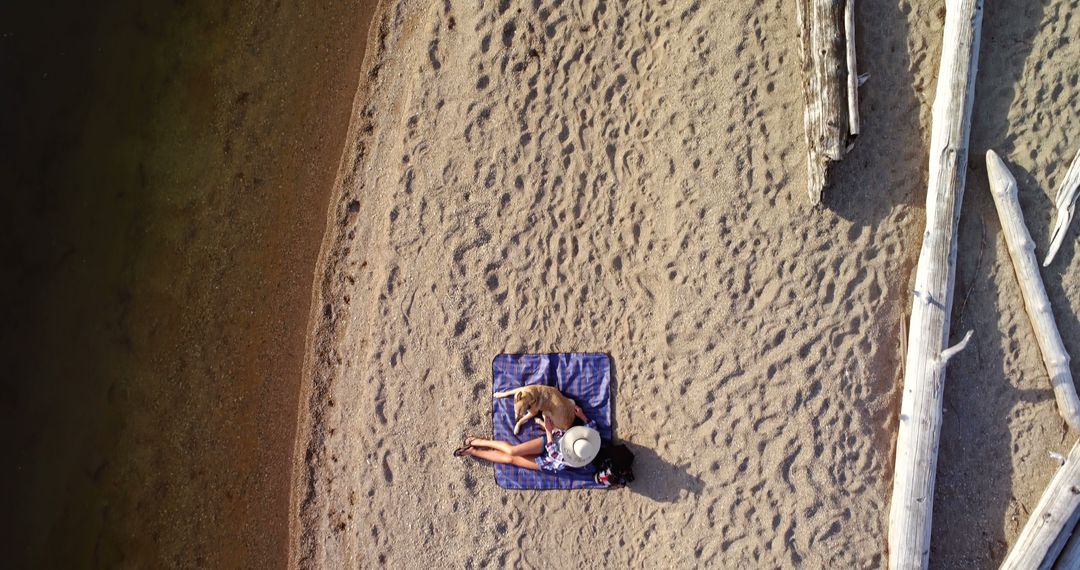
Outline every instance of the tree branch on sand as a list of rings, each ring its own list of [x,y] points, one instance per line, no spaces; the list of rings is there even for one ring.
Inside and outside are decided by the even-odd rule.
[[[1015,273],[1020,285],[1025,307],[1033,328],[1054,391],[1059,413],[1073,430],[1080,431],[1080,403],[1070,369],[1070,360],[1057,327],[1038,267],[1034,252],[1035,246],[1026,227],[1018,200],[1016,180],[998,155],[992,150],[987,150],[986,162],[991,192],[1002,226]]]
[[[1058,191],[1055,202],[1057,213],[1056,221],[1052,232],[1051,243],[1043,263],[1044,267],[1049,265],[1053,260],[1063,242],[1068,228],[1073,216],[1077,197],[1080,192],[1080,148],[1072,162]]]
[[[857,71],[854,31],[854,0],[798,0],[797,5],[802,47],[803,83],[806,106],[804,118],[807,147],[808,189],[811,202],[815,204],[821,201],[831,162],[840,161],[850,149],[860,129],[858,110],[858,88],[860,81]]]
[[[895,569],[925,568],[928,564],[933,498],[941,423],[945,359],[956,352],[947,349],[955,274],[956,234],[965,181],[972,108],[983,9],[981,0],[949,0],[947,4],[942,50],[932,120],[926,214],[926,228],[916,271],[897,440],[893,489],[889,518],[889,567]]]
[[[1072,538],[1066,541],[1058,540],[1070,521],[1075,524],[1074,515],[1080,507],[1080,440],[1073,447],[1067,459],[1055,475],[1044,492],[1001,567],[1002,570],[1025,570],[1035,568],[1052,568],[1056,560],[1059,568],[1075,568],[1075,566],[1062,566],[1058,553],[1065,549],[1062,558],[1072,555]]]

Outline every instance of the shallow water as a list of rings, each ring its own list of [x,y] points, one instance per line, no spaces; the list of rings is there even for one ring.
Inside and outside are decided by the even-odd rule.
[[[1,246],[5,269],[1,345],[9,352],[1,399],[13,460],[6,485],[17,521],[7,539],[16,565],[251,566],[283,562],[288,550],[290,478],[297,403],[315,263],[326,220],[327,197],[334,182],[359,77],[371,8],[364,2],[337,3],[333,8],[199,0],[194,2],[126,1],[4,8],[2,29],[4,118]]]

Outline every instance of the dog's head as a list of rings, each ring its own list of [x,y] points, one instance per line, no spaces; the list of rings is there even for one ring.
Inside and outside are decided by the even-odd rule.
[[[535,392],[528,390],[524,390],[516,393],[514,397],[514,402],[515,418],[518,419],[522,418],[525,414],[536,406],[537,400]]]

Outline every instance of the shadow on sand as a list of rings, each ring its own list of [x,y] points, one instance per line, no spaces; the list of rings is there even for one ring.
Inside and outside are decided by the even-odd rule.
[[[700,495],[704,487],[703,479],[688,473],[689,461],[681,465],[671,463],[661,457],[653,450],[635,443],[618,440],[616,404],[618,400],[618,382],[617,365],[615,359],[610,356],[610,384],[612,429],[616,442],[626,445],[635,456],[633,468],[636,478],[627,488],[632,491],[658,502],[671,503],[679,501],[688,494]]]
[[[958,233],[958,250],[951,337],[953,342],[969,329],[975,330],[974,342],[948,370],[944,393],[944,404],[930,563],[949,567],[997,567],[1007,552],[1006,536],[1026,517],[1014,504],[1016,426],[1009,424],[1017,405],[1054,399],[1045,379],[1011,377],[1004,363],[1017,356],[1017,339],[1029,338],[1034,342],[1010,259],[1001,246],[1002,229],[990,194],[985,165],[985,149],[994,148],[1002,154],[1022,189],[1036,189],[1032,175],[1007,158],[1016,145],[1016,126],[1010,124],[1009,110],[1020,95],[1024,70],[1043,17],[1043,7],[1037,3],[997,3],[984,14],[965,192]],[[1037,241],[1046,234],[1047,204],[1036,204],[1031,192],[1021,192],[1021,204],[1030,231]],[[1001,330],[1004,314],[1021,312],[1011,331]],[[1065,299],[1063,293],[1047,283],[1052,305],[1059,307]],[[1076,324],[1061,321],[1063,334],[1069,334]]]
[[[688,494],[700,495],[704,488],[703,479],[688,473],[689,461],[681,465],[669,462],[660,456],[653,450],[631,442],[623,442],[635,455],[634,463],[635,481],[628,486],[629,490],[658,502],[671,503],[681,500]]]

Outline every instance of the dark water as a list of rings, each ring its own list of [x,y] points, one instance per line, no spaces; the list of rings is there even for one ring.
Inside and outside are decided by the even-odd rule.
[[[9,458],[3,485],[10,524],[4,556],[15,566],[280,566],[287,556],[293,443],[314,265],[358,79],[371,9],[365,2],[305,3],[124,0],[109,2],[48,2],[0,8],[2,167],[0,244],[3,266],[0,330],[4,369],[0,401]]]

